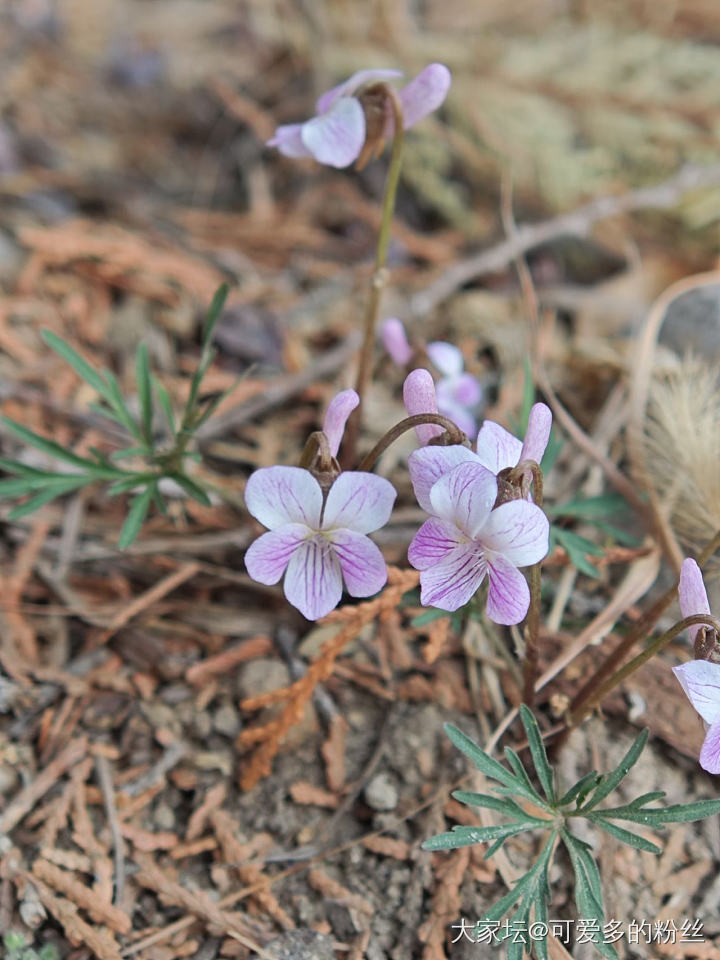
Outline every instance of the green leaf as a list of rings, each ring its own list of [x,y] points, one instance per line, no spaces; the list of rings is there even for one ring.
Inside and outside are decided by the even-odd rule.
[[[116,419],[125,426],[128,431],[139,443],[144,444],[145,440],[141,429],[130,412],[127,407],[115,375],[109,370],[105,369],[103,372],[108,384],[109,397],[108,402],[116,416]]]
[[[110,455],[110,459],[114,460],[118,460],[130,457],[146,456],[148,452],[146,446],[133,446],[124,448],[114,452]]]
[[[608,818],[625,820],[659,827],[668,823],[696,821],[720,813],[720,800],[707,800],[685,804],[673,805],[662,808],[639,808],[631,804],[619,807],[602,810],[597,813]]]
[[[504,749],[505,755],[517,778],[517,783],[515,791],[545,809],[549,809],[547,804],[540,795],[531,782],[525,768],[516,752],[507,745]]]
[[[578,916],[584,919],[596,922],[600,929],[600,937],[593,942],[597,950],[608,960],[617,960],[617,952],[611,944],[605,942],[602,930],[605,922],[605,913],[602,894],[602,887],[600,875],[594,860],[588,849],[587,845],[580,841],[567,830],[561,830],[561,836],[570,856],[575,878],[575,888],[574,893]]]
[[[551,517],[572,517],[590,521],[612,517],[616,518],[621,513],[630,513],[628,504],[620,494],[614,493],[608,493],[588,498],[577,498],[563,504],[549,506],[546,511]]]
[[[482,773],[508,787],[516,788],[517,780],[507,769],[485,752],[458,728],[447,722],[444,726],[445,733],[455,746],[469,758]]]
[[[6,417],[0,417],[0,421],[5,424],[12,433],[29,445],[53,457],[76,466],[84,468],[87,472],[100,476],[107,476],[108,468],[89,459],[80,456],[52,441],[32,431],[18,423]]]
[[[224,284],[219,287],[214,296],[207,314],[204,326],[201,354],[195,371],[192,378],[181,429],[188,430],[195,426],[195,417],[198,392],[202,381],[213,359],[214,355],[211,344],[214,328],[221,313],[229,291],[228,285]]]
[[[125,549],[135,540],[147,515],[150,504],[153,498],[155,484],[151,483],[139,494],[133,499],[119,538],[118,545],[119,549]]]
[[[8,518],[13,521],[20,519],[34,512],[58,497],[66,493],[71,492],[90,482],[88,478],[79,478],[81,479],[63,484],[55,484],[40,492],[15,508],[9,513]]]
[[[546,797],[551,804],[556,804],[556,795],[553,780],[553,771],[549,764],[543,739],[533,714],[525,704],[520,705],[520,717],[525,730],[532,759],[539,779]]]
[[[518,804],[509,798],[476,793],[467,791],[457,790],[452,792],[452,796],[460,802],[470,805],[495,810],[520,821],[541,826],[547,826],[549,822],[547,819],[534,816],[528,813]]]
[[[636,834],[607,821],[607,820],[601,813],[591,814],[587,815],[588,820],[596,824],[602,829],[617,839],[626,844],[631,846],[651,853],[658,854],[662,852],[660,847],[655,844]]]
[[[164,415],[167,422],[170,433],[174,436],[176,431],[175,419],[169,393],[165,387],[155,375],[151,374],[151,378],[153,386]]]
[[[494,841],[527,831],[533,825],[523,822],[484,827],[480,826],[476,827],[458,826],[451,831],[431,837],[422,843],[422,847],[426,850],[445,850]]]
[[[102,376],[69,345],[61,338],[50,330],[44,330],[41,335],[45,342],[74,369],[82,379],[92,386],[99,395],[109,401],[108,386]]]
[[[654,791],[639,796],[639,797],[633,799],[628,805],[630,807],[641,807],[648,803],[650,803],[662,799],[666,796],[666,791]]]
[[[203,348],[209,344],[213,334],[215,325],[221,314],[229,292],[229,284],[223,283],[216,291],[214,295],[206,317],[203,335]]]
[[[153,472],[132,474],[111,484],[106,491],[109,496],[115,496],[133,491],[137,487],[157,480],[157,474]]]
[[[551,551],[557,543],[564,548],[572,565],[580,572],[595,579],[599,578],[599,571],[587,560],[587,554],[599,556],[603,554],[603,550],[591,541],[565,528],[552,524],[550,528],[550,547]]]
[[[211,500],[204,489],[185,475],[173,473],[169,475],[189,496],[205,506],[211,506]]]
[[[143,436],[148,451],[152,449],[153,395],[147,345],[143,342],[138,345],[136,359],[136,369],[137,385]]]
[[[444,618],[449,616],[448,612],[438,608],[430,608],[426,612],[415,617],[410,622],[412,627],[423,627],[439,619]]]
[[[646,727],[638,736],[615,769],[609,773],[602,776],[600,782],[587,803],[580,809],[584,813],[593,809],[612,792],[613,792],[638,760],[647,742],[649,731]]]
[[[600,779],[600,776],[597,771],[593,770],[578,781],[559,799],[558,806],[562,807],[575,800],[579,807],[589,792],[596,786]]]

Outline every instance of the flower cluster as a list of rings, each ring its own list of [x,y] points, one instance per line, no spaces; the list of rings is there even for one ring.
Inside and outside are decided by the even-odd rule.
[[[478,437],[477,452],[458,444],[444,446],[431,443],[443,429],[435,424],[417,427],[423,447],[409,456],[411,480],[419,503],[430,515],[409,546],[409,560],[421,574],[421,603],[455,611],[470,600],[488,576],[487,616],[501,624],[519,623],[526,615],[530,599],[528,585],[518,568],[541,561],[548,549],[548,522],[545,514],[520,491],[500,497],[502,481],[496,473],[530,459],[540,460],[549,436],[549,411],[540,403],[533,408],[525,444],[496,424],[486,421]],[[369,597],[386,584],[386,567],[379,549],[367,536],[387,523],[397,493],[387,480],[367,472],[340,472],[335,459],[348,417],[358,402],[357,393],[348,389],[337,396],[328,409],[320,436],[326,454],[307,468],[278,466],[259,469],[247,481],[246,508],[269,530],[249,547],[245,560],[250,577],[264,584],[275,584],[284,576],[285,597],[309,619],[322,618],[340,602],[343,584],[352,597]],[[428,371],[416,370],[406,380],[405,395],[410,413],[432,413],[435,408],[434,388]]]
[[[374,150],[393,135],[395,127],[394,112],[390,101],[383,91],[384,83],[402,75],[400,71],[384,69],[365,69],[355,73],[347,80],[321,95],[316,104],[316,115],[303,123],[280,125],[268,143],[287,157],[312,157],[320,163],[339,168],[347,167],[359,158],[367,141]],[[434,63],[429,65],[398,93],[397,98],[402,114],[404,129],[408,129],[440,106],[446,98],[451,82],[450,71],[442,64]]]
[[[469,435],[474,434],[477,428],[474,412],[482,400],[482,387],[473,375],[465,371],[463,353],[454,345],[440,340],[427,344],[425,351],[429,359],[441,376],[434,388],[438,412],[452,420],[464,432]],[[406,367],[415,354],[408,340],[403,324],[396,318],[387,318],[381,328],[381,339],[389,355],[398,366]]]
[[[720,774],[720,662],[715,661],[718,639],[713,628],[696,624],[689,627],[690,638],[694,642],[696,655],[703,655],[672,669],[691,703],[705,723],[706,733],[699,757],[700,765],[710,773]],[[679,600],[683,618],[700,614],[710,615],[710,608],[701,572],[695,560],[686,559],[682,565],[679,587]]]

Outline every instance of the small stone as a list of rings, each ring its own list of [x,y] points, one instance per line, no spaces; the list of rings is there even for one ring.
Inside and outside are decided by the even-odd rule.
[[[398,801],[398,790],[389,774],[385,772],[376,775],[369,783],[365,789],[364,793],[366,802],[373,810],[380,811],[390,811],[396,808]]]
[[[213,727],[219,733],[227,737],[232,739],[237,736],[240,730],[240,719],[237,710],[230,704],[224,704],[215,711],[213,717]]]
[[[335,953],[332,938],[308,929],[289,930],[265,945],[265,953],[275,960],[335,960]]]
[[[286,665],[279,660],[271,658],[259,658],[246,664],[239,675],[237,683],[238,694],[242,699],[252,697],[288,686],[291,682],[289,671]]]
[[[175,814],[171,807],[165,803],[159,803],[155,809],[154,814],[154,821],[158,828],[169,831],[174,830],[176,823],[175,818]]]

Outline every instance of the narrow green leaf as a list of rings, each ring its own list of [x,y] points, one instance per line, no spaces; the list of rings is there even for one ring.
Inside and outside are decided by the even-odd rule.
[[[589,521],[596,519],[617,518],[618,514],[630,512],[627,503],[621,495],[616,493],[609,493],[593,497],[585,498],[576,498],[564,504],[554,505],[547,508],[547,513],[551,516],[580,518]]]
[[[516,792],[524,796],[532,802],[545,809],[549,809],[547,804],[535,788],[530,780],[525,768],[516,752],[507,745],[504,749],[505,755],[516,776],[518,783],[516,787]]]
[[[516,778],[501,764],[486,753],[458,728],[447,722],[444,726],[445,733],[455,746],[469,758],[481,772],[508,787],[514,787],[518,784]]]
[[[525,810],[511,799],[506,797],[500,797],[459,790],[452,791],[452,796],[460,802],[470,805],[495,810],[520,821],[546,826],[549,822],[548,820],[528,814]]]
[[[101,476],[107,476],[107,468],[89,459],[82,457],[63,447],[51,440],[38,434],[16,422],[6,417],[0,417],[0,421],[5,424],[12,433],[29,445],[44,452],[50,456],[83,468],[89,473]]]
[[[51,330],[43,330],[42,337],[47,344],[73,368],[80,377],[93,387],[99,395],[109,401],[108,386],[103,377],[68,344]]]
[[[578,916],[586,920],[595,921],[600,929],[599,940],[592,940],[596,948],[606,960],[617,960],[617,953],[614,947],[605,941],[602,929],[605,922],[605,911],[603,901],[601,880],[597,866],[586,845],[566,830],[562,830],[561,835],[570,856],[575,878],[575,888],[574,893]]]
[[[147,453],[147,448],[144,446],[133,446],[124,448],[114,452],[109,456],[113,460],[118,460],[132,457],[145,456]]]
[[[525,832],[533,826],[526,823],[513,823],[486,827],[480,826],[476,827],[460,826],[454,828],[452,832],[447,832],[427,839],[422,845],[425,850],[441,850],[450,849],[494,841],[500,838],[504,839],[519,833]]]
[[[208,345],[214,332],[214,328],[221,314],[229,292],[229,284],[223,283],[216,291],[211,302],[205,321],[203,335],[203,346]]]
[[[649,731],[646,727],[638,736],[618,765],[613,771],[601,777],[600,783],[591,796],[589,801],[581,808],[582,812],[590,811],[606,798],[619,784],[638,760],[647,742]]]
[[[9,513],[8,518],[13,521],[20,519],[34,512],[43,506],[66,493],[74,491],[88,482],[88,478],[83,478],[79,481],[62,485],[54,485],[38,493],[15,508]]]
[[[142,342],[138,345],[136,357],[136,371],[137,385],[143,436],[147,448],[152,449],[153,396],[148,351],[146,343]]]
[[[559,799],[558,806],[562,807],[574,801],[580,805],[589,792],[596,786],[600,778],[600,776],[597,771],[593,770],[578,781]]]
[[[150,374],[153,386],[167,423],[171,435],[174,436],[176,432],[175,418],[173,412],[172,403],[168,391],[159,379],[154,374]]]
[[[524,703],[520,705],[520,715],[526,734],[530,751],[535,768],[547,800],[552,804],[556,804],[556,794],[553,781],[553,771],[549,763],[543,739],[534,716],[530,710]]]
[[[609,822],[606,818],[599,814],[591,814],[586,818],[596,824],[602,829],[617,839],[626,844],[631,846],[651,853],[658,854],[662,852],[660,847],[639,835],[620,827],[613,823]]]
[[[666,795],[666,791],[654,791],[639,796],[639,797],[633,799],[628,805],[630,807],[643,807],[645,804],[657,801],[663,799]]]
[[[426,612],[415,617],[410,622],[412,627],[423,627],[439,619],[448,617],[449,615],[447,611],[437,608],[433,608],[426,610]]]
[[[119,549],[125,549],[135,540],[147,515],[150,504],[153,498],[153,490],[154,484],[149,484],[145,489],[133,499],[119,538],[118,545]]]
[[[211,500],[203,488],[186,476],[182,474],[170,474],[170,478],[174,480],[189,496],[205,506],[211,506]]]
[[[590,577],[597,579],[599,575],[598,570],[587,560],[587,554],[599,556],[603,554],[602,549],[585,538],[565,528],[552,524],[550,529],[551,539],[551,549],[556,544],[561,545],[567,553],[571,563],[580,572]]]
[[[142,430],[131,414],[127,407],[115,375],[109,370],[105,369],[103,372],[108,384],[109,396],[108,402],[116,415],[116,419],[123,424],[128,431],[139,443],[144,444],[145,440]]]
[[[652,826],[662,826],[667,823],[696,821],[720,813],[720,800],[706,800],[685,804],[673,805],[662,808],[653,809],[649,808],[640,808],[630,805],[598,811],[602,816],[646,824]]]

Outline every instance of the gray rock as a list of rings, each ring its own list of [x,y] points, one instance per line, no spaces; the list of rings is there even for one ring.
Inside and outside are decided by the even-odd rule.
[[[332,939],[325,935],[317,933],[311,930],[290,930],[266,944],[264,951],[276,960],[335,960],[335,954]]]
[[[364,793],[366,802],[373,810],[380,811],[389,811],[394,810],[398,802],[398,790],[389,774],[384,771],[374,776],[365,789]]]

